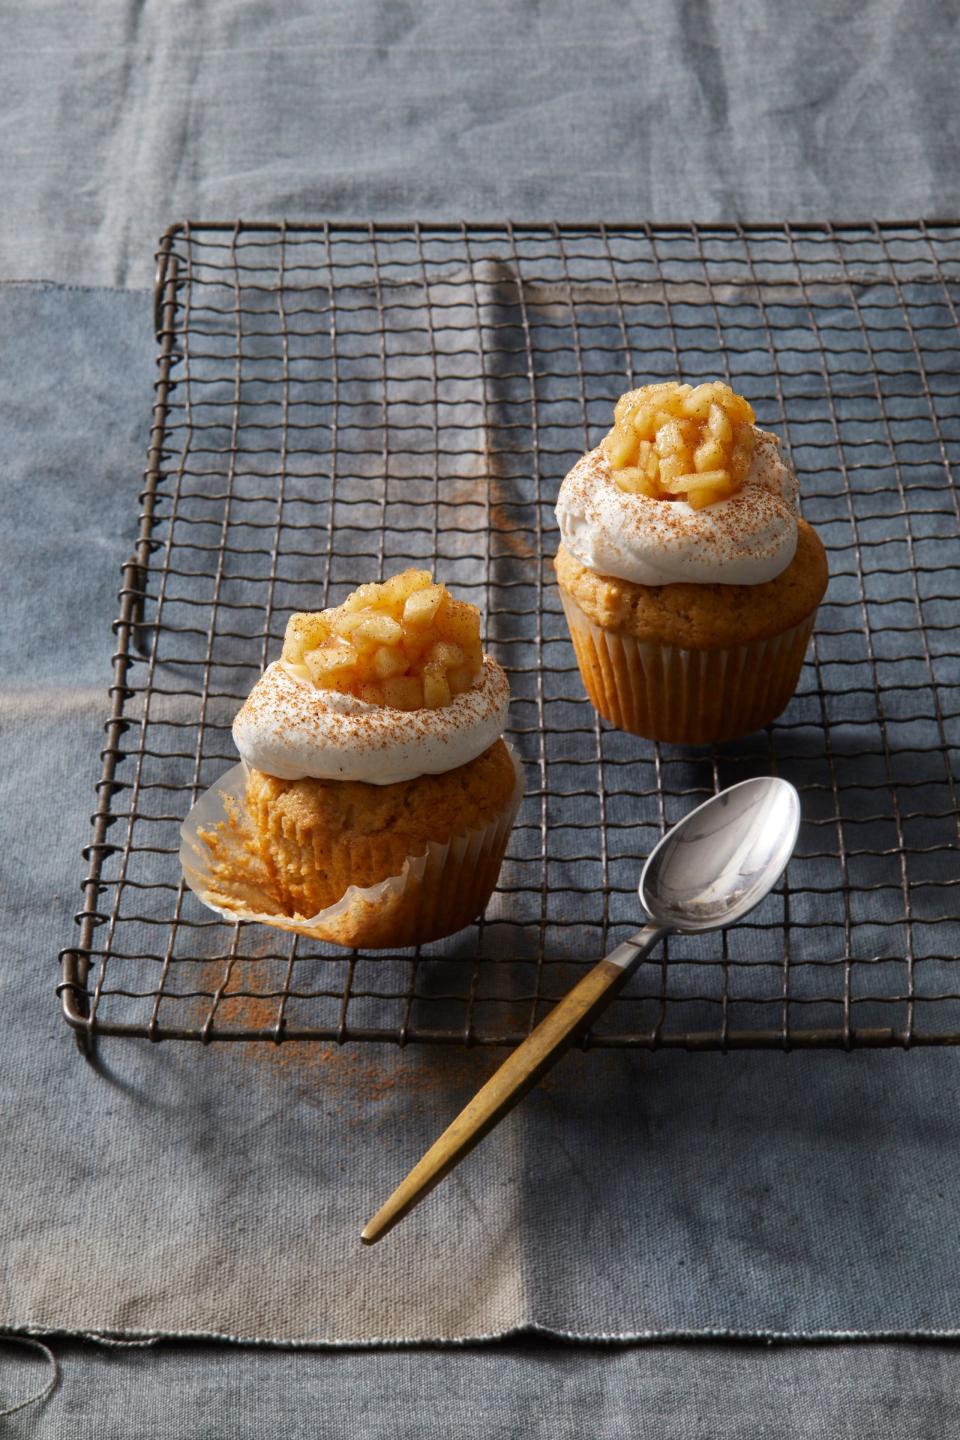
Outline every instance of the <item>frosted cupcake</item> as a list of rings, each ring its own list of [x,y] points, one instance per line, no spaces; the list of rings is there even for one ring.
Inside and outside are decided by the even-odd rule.
[[[382,584],[362,585],[340,607],[290,618],[280,660],[268,667],[234,720],[233,736],[244,763],[241,815],[202,833],[212,857],[204,898],[217,908],[340,943],[374,948],[408,946],[439,938],[465,926],[484,909],[493,891],[520,796],[519,770],[502,737],[510,695],[503,668],[482,651],[477,608],[456,600],[425,571],[406,571]]]
[[[752,406],[720,381],[692,387],[671,382],[627,392],[615,405],[614,426],[599,447],[583,457],[562,482],[556,510],[562,540],[555,563],[561,597],[585,689],[597,710],[617,727],[653,740],[705,744],[735,738],[769,723],[784,709],[794,692],[828,575],[824,547],[797,511],[797,479],[782,460],[777,437],[755,427]]]

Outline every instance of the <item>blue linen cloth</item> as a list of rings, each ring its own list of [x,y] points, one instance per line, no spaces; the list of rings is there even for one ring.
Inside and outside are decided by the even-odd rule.
[[[565,1336],[955,1334],[960,1310],[954,1255],[960,1234],[960,1123],[952,1095],[953,1053],[642,1055],[620,1052],[572,1056],[391,1239],[370,1252],[357,1245],[358,1227],[492,1067],[493,1055],[443,1051],[104,1044],[105,1076],[83,1064],[56,1011],[54,956],[70,929],[98,750],[116,565],[131,543],[151,374],[148,296],[30,287],[0,291],[8,360],[0,379],[7,562],[0,583],[6,612],[18,618],[3,634],[4,895],[9,911],[0,979],[6,1028],[2,1074],[9,1152],[19,1159],[0,1174],[0,1245],[6,1261],[0,1325],[72,1333],[213,1335],[316,1344],[501,1336],[532,1325]],[[47,578],[36,586],[38,544]]]

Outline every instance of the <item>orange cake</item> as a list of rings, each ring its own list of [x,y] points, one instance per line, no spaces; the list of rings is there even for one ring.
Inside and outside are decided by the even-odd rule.
[[[356,781],[282,780],[251,769],[247,784],[247,807],[260,839],[262,855],[288,911],[310,916],[337,902],[350,885],[365,888],[400,872],[408,857],[424,854],[430,843],[446,843],[459,834],[495,823],[509,804],[516,786],[516,771],[504,742],[500,740],[472,762],[449,772],[381,786]],[[463,904],[471,912],[462,923],[466,924],[482,909],[493,887],[490,883],[478,904],[472,884]]]
[[[291,617],[281,656],[260,678],[234,722],[233,737],[247,768],[245,794],[246,848],[257,862],[258,892],[272,895],[278,922],[315,922],[311,932],[343,944],[379,947],[415,945],[459,930],[483,910],[494,888],[519,797],[519,771],[502,738],[510,692],[503,669],[482,650],[478,610],[454,598],[425,571],[409,570],[381,584],[363,585],[336,608]],[[222,883],[217,887],[219,904],[237,887]]]
[[[655,740],[705,744],[737,737],[772,721],[793,695],[827,576],[825,551],[814,531],[797,514],[797,481],[780,456],[778,438],[755,427],[752,407],[720,381],[693,387],[670,382],[627,392],[615,406],[614,426],[600,446],[583,457],[564,480],[556,506],[562,541],[554,566],[584,686],[597,710],[618,727]]]

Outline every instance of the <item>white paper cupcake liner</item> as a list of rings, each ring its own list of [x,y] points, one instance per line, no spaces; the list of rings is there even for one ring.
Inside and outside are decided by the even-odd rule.
[[[769,638],[716,649],[696,649],[656,642],[645,642],[628,633],[607,630],[593,622],[561,586],[560,593],[583,683],[595,708],[616,727],[652,740],[693,744],[720,742],[742,736],[769,723],[785,708],[794,692],[815,620],[816,608],[797,624]]]
[[[423,854],[408,857],[399,873],[367,888],[351,886],[335,904],[312,916],[288,915],[280,911],[267,870],[260,858],[245,806],[246,766],[238,763],[200,796],[181,826],[180,860],[187,883],[204,905],[233,924],[241,921],[261,923],[350,948],[400,949],[444,937],[469,924],[485,907],[494,888],[509,835],[523,794],[523,774],[516,755],[507,745],[517,778],[513,793],[501,812],[485,826],[472,828],[444,843],[430,842]]]

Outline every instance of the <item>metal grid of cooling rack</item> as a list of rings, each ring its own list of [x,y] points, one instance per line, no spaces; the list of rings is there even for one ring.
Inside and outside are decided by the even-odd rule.
[[[960,226],[951,222],[844,225],[235,224],[178,224],[162,238],[156,294],[159,375],[138,547],[124,571],[112,703],[77,939],[62,955],[63,1011],[77,1033],[200,1039],[306,1039],[492,1044],[517,1042],[581,971],[636,927],[639,866],[663,829],[718,788],[758,773],[784,774],[800,789],[805,823],[786,882],[748,922],[723,936],[676,937],[647,963],[590,1036],[591,1045],[693,1048],[871,1046],[960,1042],[957,755],[960,738],[960,514],[950,472],[960,453]],[[334,603],[356,584],[413,563],[426,565],[484,611],[487,641],[512,677],[511,737],[525,764],[527,790],[497,891],[482,922],[451,940],[399,955],[345,953],[262,927],[224,925],[184,889],[177,862],[178,825],[198,793],[235,761],[228,730],[235,709],[279,644],[289,612]],[[726,376],[786,443],[801,478],[802,507],[828,547],[832,580],[795,700],[770,729],[712,751],[649,744],[600,723],[583,695],[552,578],[553,503],[564,472],[609,427],[612,402],[627,385],[677,376],[689,381]]]

